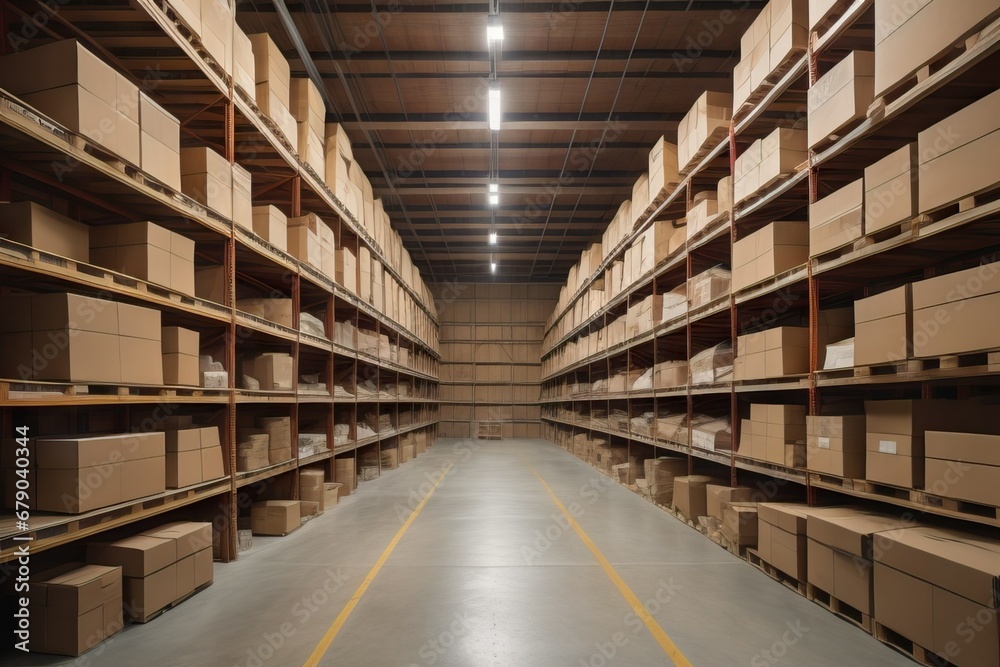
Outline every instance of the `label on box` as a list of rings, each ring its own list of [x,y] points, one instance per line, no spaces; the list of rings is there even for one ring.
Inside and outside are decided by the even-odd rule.
[[[879,452],[885,454],[889,454],[893,455],[897,454],[897,443],[894,441],[879,440]]]
[[[818,437],[818,448],[823,449],[830,450],[830,438],[826,437]]]

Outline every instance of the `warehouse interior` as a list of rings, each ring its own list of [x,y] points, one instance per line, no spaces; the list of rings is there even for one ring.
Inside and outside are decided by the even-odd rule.
[[[997,667],[1000,663],[1000,429],[992,411],[1000,404],[1000,230],[1000,0],[463,0],[330,0],[0,0],[0,611],[11,619],[2,665],[583,665],[824,665]]]

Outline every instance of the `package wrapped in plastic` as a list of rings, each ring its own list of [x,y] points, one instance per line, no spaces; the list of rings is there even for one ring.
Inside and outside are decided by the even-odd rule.
[[[302,333],[319,337],[326,338],[326,333],[325,322],[321,318],[307,312],[301,311],[299,317],[299,328]]]
[[[731,290],[731,271],[719,266],[702,273],[690,279],[688,292],[691,310],[698,308],[729,294]]]
[[[594,382],[592,388],[592,392],[595,394],[600,394],[607,393],[608,389],[608,381],[605,377],[605,379],[601,379]]]
[[[350,442],[350,424],[335,424],[334,429],[334,441],[335,445],[343,445]]]
[[[609,420],[609,429],[627,433],[629,428],[630,419],[628,414],[626,411],[618,409],[614,409],[610,411]]]
[[[591,415],[591,422],[595,427],[604,428],[608,428],[608,412],[606,409],[593,407]]]
[[[652,367],[644,371],[635,381],[632,386],[633,391],[653,390],[653,375],[654,371]]]
[[[657,439],[670,442],[685,442],[687,439],[687,414],[678,412],[672,412],[662,407],[656,417],[656,435]]]
[[[729,416],[719,418],[699,415],[691,421],[691,446],[711,451],[730,451],[732,447],[732,430]]]
[[[690,371],[692,384],[709,384],[726,380],[731,378],[733,370],[733,354],[731,341],[726,341],[703,351],[690,360]]]
[[[667,322],[685,316],[688,310],[687,283],[680,285],[670,292],[666,293],[662,295],[662,311],[661,322]]]
[[[658,363],[654,368],[654,389],[682,387],[688,384],[688,362],[685,360],[677,360],[675,361],[666,361]]]
[[[853,368],[855,364],[854,361],[855,339],[852,338],[827,345],[826,350],[824,366],[824,370],[831,370],[847,368]]]
[[[374,430],[363,423],[358,423],[357,428],[357,439],[360,441],[372,437],[376,436],[377,434]]]
[[[662,458],[660,459],[646,459],[644,463],[645,483],[653,499],[660,505],[672,506],[674,482],[675,478],[688,476],[688,463],[686,458]]]
[[[640,435],[648,437],[652,437],[652,426],[654,419],[654,412],[646,412],[639,416],[633,417],[631,420],[631,433],[635,435]]]

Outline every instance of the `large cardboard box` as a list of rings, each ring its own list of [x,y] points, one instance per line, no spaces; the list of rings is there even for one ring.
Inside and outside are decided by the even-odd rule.
[[[920,213],[929,213],[994,187],[1000,182],[1000,165],[992,158],[1000,148],[1000,89],[918,134],[920,184],[918,198]],[[938,0],[933,5],[944,4]],[[970,4],[986,4],[978,1]]]
[[[855,339],[854,360],[857,367],[906,360],[912,356],[912,343],[911,339],[912,323],[911,292],[909,284],[904,286],[855,302]]]
[[[748,502],[733,502],[724,504],[721,533],[732,543],[743,546],[756,547],[759,535],[758,527],[759,525],[757,504]]]
[[[291,390],[294,382],[294,360],[290,355],[281,353],[266,353],[256,358],[254,364],[254,378],[258,380],[261,389],[266,391],[285,390]]]
[[[334,473],[336,482],[342,484],[341,489],[341,496],[352,495],[356,487],[357,481],[355,466],[355,459],[353,458],[339,458],[335,459]]]
[[[693,476],[676,477],[673,481],[673,507],[686,517],[695,520],[699,517],[707,515],[707,488],[708,484],[721,485],[722,481],[708,476],[692,475]]]
[[[925,489],[934,495],[996,507],[1000,505],[1000,436],[968,433],[937,431],[926,431],[925,436],[925,454],[926,458]]]
[[[288,219],[282,211],[273,205],[252,207],[252,225],[254,233],[283,252],[289,251],[288,244],[290,235],[288,227]],[[291,252],[293,256],[298,257],[295,253]]]
[[[736,242],[733,251],[733,290],[739,291],[789,270],[797,268],[809,260],[809,224],[803,221],[777,221]]]
[[[950,530],[926,527],[916,527],[879,534],[881,549],[876,552],[874,572],[875,621],[911,639],[929,644],[924,648],[965,667],[988,667],[1000,663],[1000,638],[997,621],[997,585],[1000,578],[1000,544],[995,540]],[[975,619],[975,631],[970,620]]]
[[[758,176],[758,189],[764,189],[786,176],[792,174],[808,159],[807,144],[807,134],[805,130],[778,128],[765,138],[761,140],[761,159]]]
[[[808,90],[808,127],[809,147],[814,148],[853,123],[866,117],[868,109],[874,99],[875,53],[868,51],[854,51],[833,67]]]
[[[812,512],[807,506],[781,503],[759,503],[758,508],[758,551],[760,558],[785,574],[801,582],[807,581],[807,519]]]
[[[30,595],[31,629],[30,648],[32,652],[79,656],[112,636],[122,629],[122,573],[120,567],[68,563],[32,577]]]
[[[727,133],[732,116],[733,98],[731,94],[707,91],[702,94],[682,120],[678,129],[678,162],[682,171],[695,167],[694,158],[702,149],[709,148],[721,138],[723,131]],[[710,141],[714,137],[716,142]]]
[[[249,171],[238,164],[234,163],[232,167],[233,198],[232,217],[234,224],[248,231],[253,231],[252,177]]]
[[[92,229],[90,241],[91,262],[137,278],[168,287],[184,294],[192,294],[195,289],[195,272],[194,267],[195,241],[151,222],[138,222],[119,225],[106,225]]]
[[[811,471],[852,479],[865,479],[866,443],[866,417],[862,415],[848,415],[846,416],[807,416],[806,466]]]
[[[864,233],[864,179],[859,179],[811,205],[810,210],[810,238],[809,242],[810,256],[815,256],[837,249],[861,238]]]
[[[143,171],[178,192],[182,191],[180,144],[180,121],[151,99],[146,93],[142,92],[139,96],[140,137],[141,167]]]
[[[30,201],[0,204],[0,236],[8,240],[35,248],[42,251],[85,263],[90,261],[89,239],[90,227]]]
[[[706,515],[717,519],[723,521],[723,509],[728,503],[750,502],[755,494],[754,490],[748,487],[731,487],[723,485],[710,484],[706,486]]]
[[[232,193],[232,167],[226,159],[208,147],[191,147],[180,150],[181,188],[183,193],[199,203],[213,210],[223,217],[228,219],[232,217],[233,198]]]
[[[236,308],[249,314],[289,328],[293,327],[293,315],[292,298],[253,298],[251,299],[242,299],[236,302]]]
[[[128,384],[142,384],[163,385],[162,350],[160,316],[159,310],[120,303],[117,304],[119,325],[119,345],[122,382]]]
[[[649,178],[648,183],[649,195],[651,199],[659,195],[664,190],[668,192],[672,191],[680,180],[679,174],[677,146],[666,141],[662,136],[650,151],[648,161],[648,170]]]
[[[994,263],[913,283],[913,320],[912,324],[913,356],[919,358],[966,353],[1000,347],[1000,333],[992,326],[982,326],[993,319],[1000,302],[1000,263]]]
[[[244,92],[249,98],[253,99],[255,94],[256,72],[256,64],[254,56],[252,42],[249,37],[238,25],[234,25],[232,45],[233,59],[233,74],[234,86]]]
[[[199,331],[175,327],[164,327],[161,332],[163,359],[163,382],[167,385],[175,385],[198,386],[200,382],[199,370],[200,336]]]
[[[919,179],[917,143],[910,143],[866,168],[864,174],[865,192],[864,196],[865,206],[864,222],[866,233],[871,234],[911,220],[919,213],[918,206]]]
[[[234,57],[233,48],[233,35],[236,29],[234,12],[226,0],[201,0],[202,31],[200,36],[203,47],[214,61],[220,65],[224,71],[228,72],[232,70]]]
[[[320,149],[322,152],[322,139],[325,132],[325,124],[326,108],[320,91],[310,78],[296,77],[291,79],[290,94],[290,111],[298,124],[305,125],[308,130],[321,138]]]
[[[21,362],[25,367],[34,370],[34,379],[55,381],[120,383],[122,378],[118,330],[118,308],[113,302],[78,295],[53,293],[33,296],[31,301],[32,317],[31,327],[33,349],[40,355],[40,359],[32,358],[30,349],[28,358]]]
[[[998,0],[975,0],[960,3],[944,0],[879,0],[875,5],[875,52],[876,56],[875,95],[881,96],[892,91],[911,77],[920,69],[946,53],[965,38],[985,25],[1000,9]]]
[[[255,84],[268,84],[270,91],[284,107],[288,108],[290,104],[290,71],[289,64],[277,46],[268,33],[257,33],[248,35],[253,53],[255,74]]]
[[[298,528],[300,524],[300,506],[299,501],[287,500],[271,500],[255,503],[251,507],[251,529],[254,534],[265,535],[284,535]]]

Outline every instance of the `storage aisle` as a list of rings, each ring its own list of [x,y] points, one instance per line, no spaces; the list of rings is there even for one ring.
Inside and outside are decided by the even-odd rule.
[[[306,663],[409,514],[445,469],[450,471],[402,536],[321,659],[319,665],[411,666],[416,665],[491,666],[666,665],[672,662],[590,550],[563,518],[539,477],[549,486],[664,633],[663,645],[675,645],[683,656],[672,664],[718,665],[901,666],[913,664],[876,640],[773,581],[622,486],[552,444],[536,440],[475,441],[442,440],[412,464],[386,474],[286,538],[254,538],[254,547],[237,561],[217,568],[215,585],[148,625],[133,625],[86,656],[89,665],[171,666],[181,664],[222,666],[301,665]],[[52,656],[32,655],[26,665],[69,664]]]

